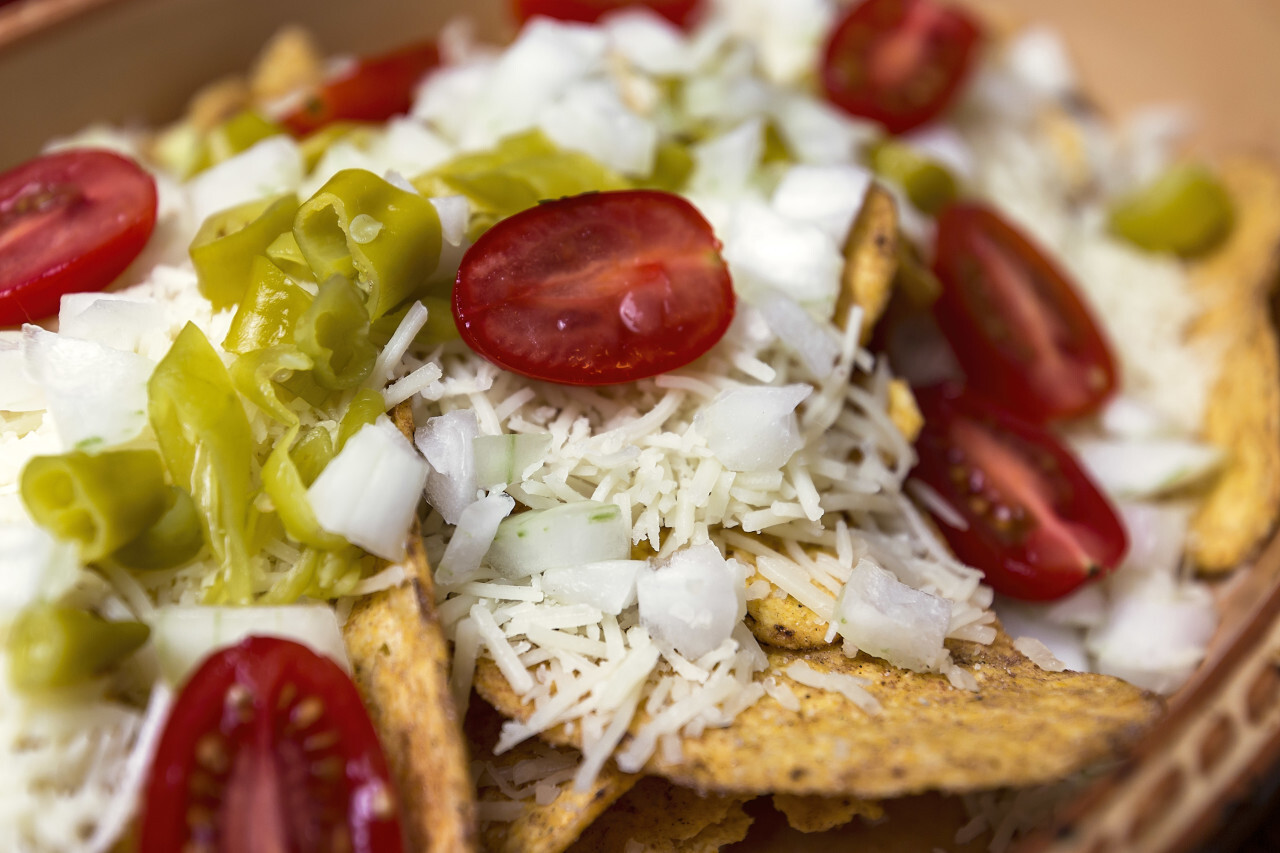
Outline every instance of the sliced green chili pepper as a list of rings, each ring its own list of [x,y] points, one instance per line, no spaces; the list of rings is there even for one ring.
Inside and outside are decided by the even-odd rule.
[[[437,264],[442,243],[440,220],[433,205],[425,197],[398,188],[366,170],[350,169],[339,172],[299,208],[292,228],[298,245],[319,282],[326,282],[337,275],[357,285],[364,294],[368,316],[376,319],[422,291]]]
[[[188,322],[154,372],[148,385],[150,423],[174,483],[190,492],[200,510],[202,527],[222,571],[207,594],[210,603],[249,603],[253,595],[248,546],[251,528],[252,473],[255,451],[248,420],[231,379],[218,355],[197,327]]]
[[[643,182],[643,186],[672,192],[677,192],[683,189],[695,166],[695,161],[688,147],[670,139],[664,139],[657,145],[653,169],[649,177]]]
[[[319,425],[302,430],[298,439],[290,451],[290,455],[305,487],[309,487],[336,453],[334,442],[328,430]]]
[[[362,388],[356,392],[339,425],[337,450],[341,450],[349,439],[364,426],[372,423],[387,410],[386,403],[379,392],[366,388]]]
[[[34,520],[56,536],[77,543],[82,559],[89,561],[100,559],[136,537],[154,523],[164,511],[167,490],[161,457],[154,450],[113,450],[97,454],[75,451],[60,455],[33,457],[23,469],[21,480],[22,498]]]
[[[293,233],[289,230],[279,235],[266,249],[266,257],[272,261],[286,275],[298,281],[312,282],[314,278],[313,272],[304,257]]]
[[[158,519],[137,537],[113,553],[112,558],[127,568],[140,571],[161,570],[180,566],[194,559],[204,545],[204,537],[199,513],[189,493],[176,486],[169,486],[164,510]]]
[[[248,149],[258,142],[286,131],[282,126],[253,111],[246,110],[235,115],[218,125],[209,133],[206,143],[207,164],[212,165],[230,158]]]
[[[873,171],[901,188],[913,206],[922,212],[931,215],[938,213],[947,204],[955,200],[958,194],[958,187],[955,178],[945,166],[908,145],[887,138],[873,146],[868,153],[868,164]]]
[[[322,387],[339,390],[350,389],[361,383],[371,371],[378,353],[370,338],[370,319],[359,291],[347,279],[335,275],[322,284],[316,297],[297,323],[295,337],[298,347],[314,361],[312,375]]]
[[[12,624],[7,642],[10,679],[16,688],[26,691],[38,691],[74,686],[104,673],[140,647],[149,636],[149,627],[139,622],[112,622],[78,609],[41,603],[25,609]]]
[[[293,283],[280,267],[263,256],[257,256],[252,259],[249,276],[249,286],[236,310],[223,344],[225,351],[242,354],[262,349],[291,340],[295,325],[311,303],[313,298],[304,289]]]
[[[1235,216],[1232,200],[1224,186],[1208,168],[1196,163],[1173,166],[1150,184],[1116,203],[1110,213],[1110,228],[1116,234],[1144,250],[1169,253],[1190,257],[1206,252],[1218,245],[1232,230]]]
[[[313,360],[293,345],[285,344],[254,351],[237,357],[233,362],[229,371],[232,382],[238,391],[275,420],[290,426],[298,424],[299,416],[280,399],[276,384],[297,372],[310,370],[313,365]]]
[[[298,206],[296,196],[290,194],[272,199],[255,201],[211,215],[201,226],[189,250],[198,278],[200,291],[219,310],[240,302],[250,285],[254,258],[262,254],[280,234],[290,229]]]
[[[278,441],[263,467],[263,484],[287,533],[297,541],[319,550],[335,550],[348,544],[343,537],[326,531],[319,525],[307,495],[307,488],[290,454],[289,450],[300,428],[296,424]]]

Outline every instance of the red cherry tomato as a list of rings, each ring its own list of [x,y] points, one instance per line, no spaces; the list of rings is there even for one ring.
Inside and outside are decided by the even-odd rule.
[[[850,114],[880,122],[890,133],[899,134],[920,126],[939,116],[951,104],[973,65],[982,34],[976,22],[964,11],[927,0],[866,0],[848,9],[834,26],[825,49],[820,72],[822,85],[830,101]]]
[[[912,475],[936,491],[967,523],[965,530],[952,526],[939,514],[939,527],[956,556],[985,573],[987,582],[997,591],[1024,600],[1051,600],[1065,595],[1084,583],[1114,569],[1127,551],[1127,535],[1113,508],[1072,456],[1048,430],[1003,412],[977,397],[957,391],[954,386],[936,386],[917,393],[926,423],[917,441],[918,463]]]
[[[1037,421],[1078,416],[1094,411],[1113,393],[1117,380],[1114,359],[1090,312],[1063,271],[1021,233],[988,207],[966,204],[949,207],[939,218],[934,269],[944,288],[933,312],[967,377],[968,385],[1024,418]]]
[[[139,853],[199,850],[220,853],[316,852],[399,853],[403,845],[393,789],[384,755],[355,686],[336,664],[292,640],[252,636],[209,657],[191,677],[174,704],[151,768],[143,810]]]
[[[336,121],[359,121],[380,122],[409,111],[416,86],[425,73],[439,64],[439,54],[435,43],[419,43],[386,54],[358,61],[350,70],[327,82],[306,97],[301,105],[281,119],[282,124],[295,136],[302,137]]]
[[[144,248],[155,224],[157,209],[156,187],[153,178],[130,159],[106,150],[74,149],[35,158],[0,175],[0,327],[56,315],[62,294],[105,289]]]
[[[475,351],[504,368],[537,379],[576,385],[600,385],[636,380],[678,368],[701,356],[721,338],[733,317],[735,300],[730,277],[710,225],[689,202],[673,194],[650,190],[591,193],[544,203],[501,221],[482,236],[463,256],[453,295],[453,312],[461,336]]]
[[[539,15],[564,20],[591,23],[596,21],[606,13],[629,6],[645,6],[678,26],[687,27],[700,0],[513,0],[513,11],[517,20],[522,23],[532,17]]]

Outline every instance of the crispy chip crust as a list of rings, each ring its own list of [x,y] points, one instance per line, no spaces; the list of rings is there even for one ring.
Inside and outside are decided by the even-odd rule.
[[[1222,371],[1212,391],[1204,429],[1205,439],[1231,453],[1231,460],[1193,519],[1192,557],[1200,570],[1213,573],[1229,571],[1247,558],[1270,531],[1280,510],[1280,372],[1272,298],[1277,279],[1280,242],[1280,175],[1271,164],[1252,160],[1235,160],[1222,165],[1221,176],[1236,204],[1236,224],[1230,237],[1218,250],[1192,267],[1193,282],[1209,304],[1193,335],[1216,340],[1224,344]]]
[[[675,786],[658,776],[644,779],[595,822],[570,849],[571,853],[598,853],[602,851],[624,851],[630,841],[639,842],[647,853],[712,853],[724,846],[744,839],[752,820],[741,807],[748,797],[700,793]]]
[[[402,805],[401,812],[410,849],[422,853],[440,853],[477,850],[475,811],[469,767],[459,720],[448,685],[449,651],[435,608],[434,584],[415,524],[405,562],[409,577],[406,584],[364,598],[356,605],[343,630],[355,682],[364,699],[394,775]],[[412,434],[412,417],[406,405],[395,410],[397,427]]]
[[[772,797],[773,806],[786,817],[788,823],[792,828],[805,833],[822,832],[848,823],[855,817],[861,817],[870,823],[884,819],[885,809],[882,803],[853,797],[837,796],[830,797],[810,795],[804,796],[777,794]]]
[[[776,594],[779,588],[757,574],[748,579],[749,583],[764,579],[774,592],[764,598],[748,601],[745,623],[760,642],[781,648],[796,650],[818,649],[828,645],[825,636],[829,625],[789,594]],[[751,566],[750,555],[736,554],[736,558]]]
[[[810,652],[770,649],[770,667],[757,677],[781,677],[788,664],[801,659],[818,671],[855,675],[869,680],[868,690],[885,706],[879,717],[869,717],[841,695],[788,682],[803,704],[799,711],[788,711],[767,695],[728,725],[682,741],[683,761],[673,764],[655,753],[643,769],[694,788],[725,791],[840,795],[879,799],[930,790],[958,792],[1054,782],[1081,768],[1121,753],[1163,711],[1161,698],[1111,677],[1093,674],[1044,672],[1015,650],[1003,632],[991,646],[951,642],[955,662],[973,672],[982,688],[976,693],[953,688],[944,677],[903,671],[863,655],[849,660],[837,647]],[[533,709],[522,704],[493,662],[481,660],[476,679],[476,689],[506,715],[526,719]],[[561,727],[545,734],[552,742],[573,743]],[[648,719],[642,712],[632,726],[632,734]]]
[[[843,328],[852,305],[862,306],[864,313],[860,337],[864,344],[869,340],[875,324],[884,312],[891,294],[894,275],[897,269],[898,232],[896,204],[888,191],[873,183],[868,189],[863,205],[854,222],[844,247],[845,263],[842,278],[842,286],[835,309],[836,322]]]
[[[480,828],[483,849],[491,853],[559,853],[567,848],[607,809],[634,786],[642,776],[623,773],[610,761],[601,770],[587,791],[576,791],[572,780],[559,784],[556,800],[541,806],[532,796],[522,802],[522,812],[514,821],[482,821]],[[472,753],[478,760],[499,768],[513,768],[522,762],[539,757],[548,747],[535,739],[528,740],[499,755],[492,755],[504,718],[484,701],[473,698],[468,711],[464,729]],[[504,799],[496,788],[481,789],[480,802]]]

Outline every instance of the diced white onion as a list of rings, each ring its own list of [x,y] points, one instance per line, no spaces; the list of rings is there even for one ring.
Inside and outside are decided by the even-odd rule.
[[[1152,497],[1194,482],[1213,472],[1223,461],[1224,455],[1220,449],[1196,441],[1172,438],[1133,440],[1084,439],[1073,440],[1072,446],[1083,465],[1108,494],[1117,497]]]
[[[457,410],[430,419],[415,431],[414,442],[431,467],[426,486],[426,501],[437,510],[448,524],[457,524],[463,510],[477,499],[478,493],[473,447],[473,442],[479,431],[476,415],[473,410]]]
[[[797,406],[813,392],[808,385],[789,385],[780,387],[760,386],[733,388],[721,392],[695,416],[695,427],[706,440],[709,448],[726,468],[737,471],[777,470],[803,445],[795,412]]]
[[[14,524],[0,524],[0,566],[4,566],[4,582],[0,584],[0,624],[37,601],[56,599],[73,586],[81,570],[75,544],[57,539],[41,528],[34,525]]]
[[[155,300],[110,293],[72,293],[61,297],[59,316],[59,334],[72,338],[93,341],[118,350],[140,352],[144,338],[167,325],[163,307]]]
[[[683,32],[668,20],[641,6],[636,6],[608,14],[602,21],[602,25],[610,40],[610,46],[635,67],[647,73],[658,76],[682,75],[690,73],[694,66],[694,58],[686,44]]]
[[[773,193],[771,204],[781,214],[795,220],[810,222],[823,230],[835,245],[843,245],[853,222],[864,201],[871,179],[871,173],[858,165],[843,163],[821,166],[800,164],[789,167],[783,175]]]
[[[211,214],[251,201],[296,190],[302,182],[304,174],[303,158],[297,143],[285,133],[261,141],[244,151],[205,170],[194,177],[187,186],[190,201],[195,221],[202,222]]]
[[[463,509],[458,519],[456,528],[439,563],[436,576],[439,583],[446,586],[455,586],[471,579],[480,569],[482,560],[492,544],[500,523],[508,516],[514,507],[514,499],[504,493],[495,493],[475,501]]]
[[[835,242],[818,225],[782,215],[769,205],[753,199],[745,199],[735,204],[732,223],[722,255],[729,264],[736,290],[749,300],[765,288],[773,288],[791,297],[821,317],[830,317],[838,295],[845,260]]]
[[[404,557],[407,536],[427,477],[428,467],[385,415],[358,431],[329,463],[308,490],[308,496],[320,525],[326,530],[340,534],[374,554],[389,560],[398,560]]]
[[[541,510],[529,510],[502,521],[486,559],[488,564],[509,577],[522,577],[552,568],[613,560],[624,560],[630,558],[631,524],[617,505],[592,501],[579,501]]]
[[[473,442],[476,484],[485,489],[499,484],[516,483],[523,479],[525,471],[542,461],[546,456],[551,444],[551,435],[542,433],[526,434],[522,433],[496,436],[478,436]]]
[[[9,412],[41,411],[47,408],[44,392],[40,384],[27,374],[21,336],[0,331],[0,411]]]
[[[622,101],[615,87],[601,80],[589,80],[572,85],[562,97],[542,111],[539,117],[539,126],[549,139],[562,148],[581,151],[597,161],[626,175],[644,177],[652,172],[658,137],[657,128],[652,122],[632,112]]]
[[[637,579],[637,594],[641,624],[656,638],[671,645],[679,653],[689,658],[697,658],[715,649],[732,635],[734,629],[745,613],[745,573],[740,563],[724,559],[714,544],[704,543],[679,550],[664,564],[642,569]]]
[[[839,629],[845,641],[874,656],[882,658],[895,665],[916,671],[937,671],[948,655],[943,643],[950,623],[952,602],[908,586],[869,560],[863,558],[854,568],[844,588],[837,606]]]
[[[547,569],[542,575],[542,586],[546,594],[564,602],[587,604],[609,614],[618,615],[625,609],[636,603],[636,582],[638,573],[645,565],[645,561],[631,560],[611,560]]]
[[[769,289],[756,297],[756,305],[778,339],[800,357],[810,374],[820,380],[829,374],[840,354],[840,341],[829,324],[819,322],[796,301],[775,290]]]
[[[219,649],[233,645],[252,635],[279,637],[299,642],[339,663],[345,670],[350,671],[340,626],[333,608],[325,604],[298,604],[286,606],[223,607],[201,606],[173,606],[158,608],[150,622],[152,642],[157,653],[163,677],[172,685],[180,685],[205,658]]]

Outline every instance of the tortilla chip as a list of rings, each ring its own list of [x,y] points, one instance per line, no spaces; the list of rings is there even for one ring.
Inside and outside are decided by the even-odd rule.
[[[756,818],[752,828],[752,839],[757,849],[772,851],[795,850],[835,850],[862,853],[928,853],[933,850],[951,853],[977,853],[988,850],[992,840],[991,832],[968,828],[971,820],[960,798],[933,793],[895,799],[883,803],[883,816],[876,820],[859,820],[816,834],[801,835],[788,826],[784,816],[768,806],[769,799],[754,800],[746,809]],[[956,841],[958,833],[965,841]]]
[[[763,580],[770,585],[771,593],[765,597],[748,601],[745,623],[759,641],[772,646],[795,650],[803,650],[823,648],[829,644],[825,637],[829,626],[820,617],[789,594],[782,593],[780,589],[756,573],[748,579],[748,584]],[[735,553],[735,557],[748,565],[753,565],[750,555]]]
[[[874,183],[868,189],[862,208],[855,220],[844,246],[845,262],[841,288],[834,315],[842,329],[853,305],[862,306],[864,314],[860,336],[863,343],[869,341],[873,328],[888,304],[897,263],[898,234],[896,206],[891,193]]]
[[[250,74],[249,87],[254,99],[259,102],[267,101],[282,97],[302,88],[319,84],[325,77],[325,59],[310,32],[299,26],[286,26],[277,31],[262,49]]]
[[[1195,329],[1195,336],[1219,340],[1225,345],[1222,372],[1211,393],[1204,434],[1208,441],[1227,450],[1233,456],[1195,516],[1190,551],[1197,566],[1205,572],[1228,572],[1249,556],[1271,529],[1280,510],[1280,365],[1270,300],[1277,281],[1277,252],[1280,247],[1280,175],[1271,165],[1258,161],[1238,160],[1225,164],[1220,174],[1236,204],[1236,224],[1228,240],[1211,255],[1195,264],[1192,273],[1195,285],[1211,303]]]
[[[477,849],[475,810],[469,768],[459,721],[449,687],[449,649],[440,626],[435,604],[434,583],[416,524],[409,537],[405,566],[408,576],[406,584],[363,598],[356,604],[343,630],[355,680],[384,749],[400,794],[404,824],[411,850],[420,851],[469,851]],[[395,410],[397,427],[412,434],[412,418],[406,404]]]
[[[860,817],[869,822],[876,822],[884,818],[886,812],[882,803],[852,797],[803,796],[779,794],[773,796],[772,801],[775,808],[784,815],[792,828],[805,833],[822,832],[848,823],[856,817]]]
[[[850,660],[837,647],[808,652],[768,649],[770,666],[756,677],[784,679],[788,665],[801,660],[820,672],[854,675],[868,680],[867,690],[884,706],[880,714],[871,718],[843,695],[788,682],[801,701],[801,709],[790,712],[768,695],[737,716],[730,725],[681,740],[683,760],[675,763],[655,752],[643,769],[689,787],[741,792],[842,795],[874,800],[931,790],[958,792],[1050,782],[1121,752],[1163,711],[1163,699],[1112,677],[1075,672],[1045,673],[1014,649],[1010,638],[1001,631],[993,645],[949,642],[956,663],[972,672],[981,687],[977,693],[956,689],[942,675],[905,672],[864,654]],[[476,690],[505,714],[523,720],[531,714],[490,659],[481,660],[476,676]],[[543,735],[555,743],[575,743],[561,726]],[[620,748],[624,748],[649,716],[640,712]]]
[[[556,784],[559,793],[553,801],[540,806],[534,794],[520,801],[521,811],[514,820],[482,821],[480,831],[484,849],[492,853],[560,853],[574,843],[586,828],[639,781],[642,776],[622,773],[613,763],[606,763],[586,792],[575,791],[572,779]],[[483,701],[473,700],[467,714],[465,730],[473,754],[488,767],[501,771],[513,769],[523,762],[543,758],[556,748],[535,739],[528,740],[499,755],[492,755],[503,719],[493,708]],[[497,787],[484,787],[485,778],[481,775],[479,797],[482,814],[485,802],[511,802]],[[559,750],[575,763],[581,760],[581,752],[562,746]]]
[[[644,779],[595,822],[571,849],[571,853],[597,853],[601,851],[625,851],[629,844],[639,844],[646,853],[710,853],[745,838],[752,820],[742,807],[747,797],[704,794],[675,786],[661,778],[650,777]]]

